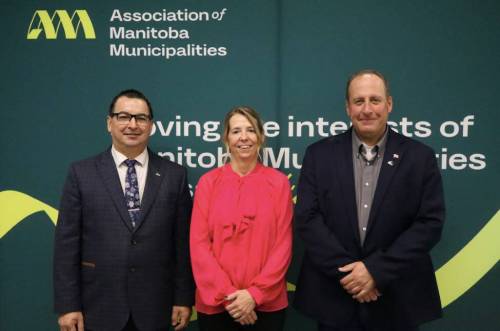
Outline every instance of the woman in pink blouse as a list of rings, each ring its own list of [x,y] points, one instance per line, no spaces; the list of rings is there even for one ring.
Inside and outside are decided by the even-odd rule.
[[[291,259],[292,239],[292,202],[290,185],[286,176],[277,170],[262,165],[258,160],[259,151],[265,140],[262,121],[256,111],[248,107],[237,107],[227,114],[224,121],[223,141],[230,156],[228,164],[210,171],[201,177],[196,189],[192,217],[190,239],[192,266],[197,287],[196,294],[196,305],[199,327],[201,331],[247,330],[267,330],[278,331],[283,329],[286,308],[288,304],[285,275]]]

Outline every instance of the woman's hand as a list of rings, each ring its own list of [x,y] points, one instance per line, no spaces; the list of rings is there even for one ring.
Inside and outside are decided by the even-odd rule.
[[[234,320],[242,325],[254,325],[257,320],[257,316],[254,310],[252,310],[250,314],[246,315],[243,315],[241,318]]]
[[[255,302],[250,293],[245,289],[236,291],[227,296],[226,301],[233,301],[225,307],[228,312],[235,320],[243,325],[254,324],[257,319],[257,316],[254,311],[255,306]]]

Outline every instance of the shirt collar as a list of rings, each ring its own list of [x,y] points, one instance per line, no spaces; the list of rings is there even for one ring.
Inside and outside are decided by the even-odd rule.
[[[352,132],[352,143],[353,155],[358,155],[360,150],[360,145],[364,144],[358,136],[356,132],[353,127]],[[387,140],[388,133],[389,127],[387,124],[386,127],[384,134],[380,140],[379,140],[375,146],[378,146],[378,155],[382,156],[384,152]],[[365,146],[367,146],[366,143]]]
[[[125,155],[121,153],[116,149],[114,145],[112,145],[111,152],[115,163],[117,167],[120,167],[123,163],[124,161],[128,159]],[[137,162],[137,164],[141,167],[145,165],[149,157],[147,150],[147,148],[145,148],[138,156],[134,158]]]
[[[228,163],[227,163],[222,167],[223,171],[229,174],[238,178],[242,178],[249,177],[260,172],[261,168],[263,168],[263,165],[259,162],[257,162],[255,167],[250,172],[243,176],[241,176],[233,170],[231,165],[229,161]]]

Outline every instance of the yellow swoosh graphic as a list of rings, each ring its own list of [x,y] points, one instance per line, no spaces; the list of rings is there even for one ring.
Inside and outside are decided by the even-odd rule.
[[[487,223],[472,240],[463,247],[459,252],[440,268],[436,271],[436,275],[443,308],[447,306],[457,299],[472,287],[492,268],[496,265],[500,258],[500,241],[497,237],[500,232],[500,209]],[[0,209],[2,213],[0,224],[0,239],[19,223],[30,215],[37,212],[43,211],[47,214],[54,224],[56,224],[58,211],[52,207],[26,194],[15,191],[0,191]],[[290,292],[295,290],[295,285],[287,282],[287,288]],[[458,275],[462,276],[460,278],[456,277]]]
[[[500,258],[500,241],[498,237],[500,233],[500,209],[477,234],[452,258],[440,268],[436,272],[436,276],[443,308],[457,299],[475,284],[492,268],[496,265]]]
[[[0,191],[0,208],[2,215],[0,223],[0,239],[15,226],[30,215],[40,211],[45,211],[53,223],[56,224],[58,211],[52,207],[26,194],[20,192],[7,190],[9,191]]]

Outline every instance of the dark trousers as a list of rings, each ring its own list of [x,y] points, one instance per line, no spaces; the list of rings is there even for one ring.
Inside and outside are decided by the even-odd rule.
[[[395,326],[390,326],[376,327],[372,325],[361,322],[369,320],[368,312],[367,311],[362,304],[361,304],[351,318],[351,319],[346,325],[341,327],[329,325],[325,323],[319,322],[318,327],[318,331],[418,331],[418,327],[403,325],[399,324]]]
[[[131,316],[129,316],[128,322],[122,330],[123,331],[138,331],[140,330],[136,327],[134,322]],[[170,329],[168,328],[164,329],[158,329],[158,331],[166,331]],[[85,328],[85,331],[94,331],[89,329]]]
[[[369,326],[365,327],[360,324],[353,324],[352,326],[340,327],[340,328],[321,323],[319,323],[318,326],[318,331],[417,331],[420,329],[412,327],[406,328],[399,328],[385,329],[383,330],[371,328]]]
[[[248,325],[244,326],[237,322],[226,312],[210,315],[198,312],[198,323],[200,331],[278,331],[283,330],[286,313],[286,309],[285,309],[273,312],[256,312],[257,316],[257,322],[253,325]]]
[[[128,321],[126,325],[122,330],[123,331],[140,331],[136,326],[131,316],[130,316]],[[172,330],[174,329],[170,327],[166,327],[166,328],[157,329],[157,331],[165,331]]]

